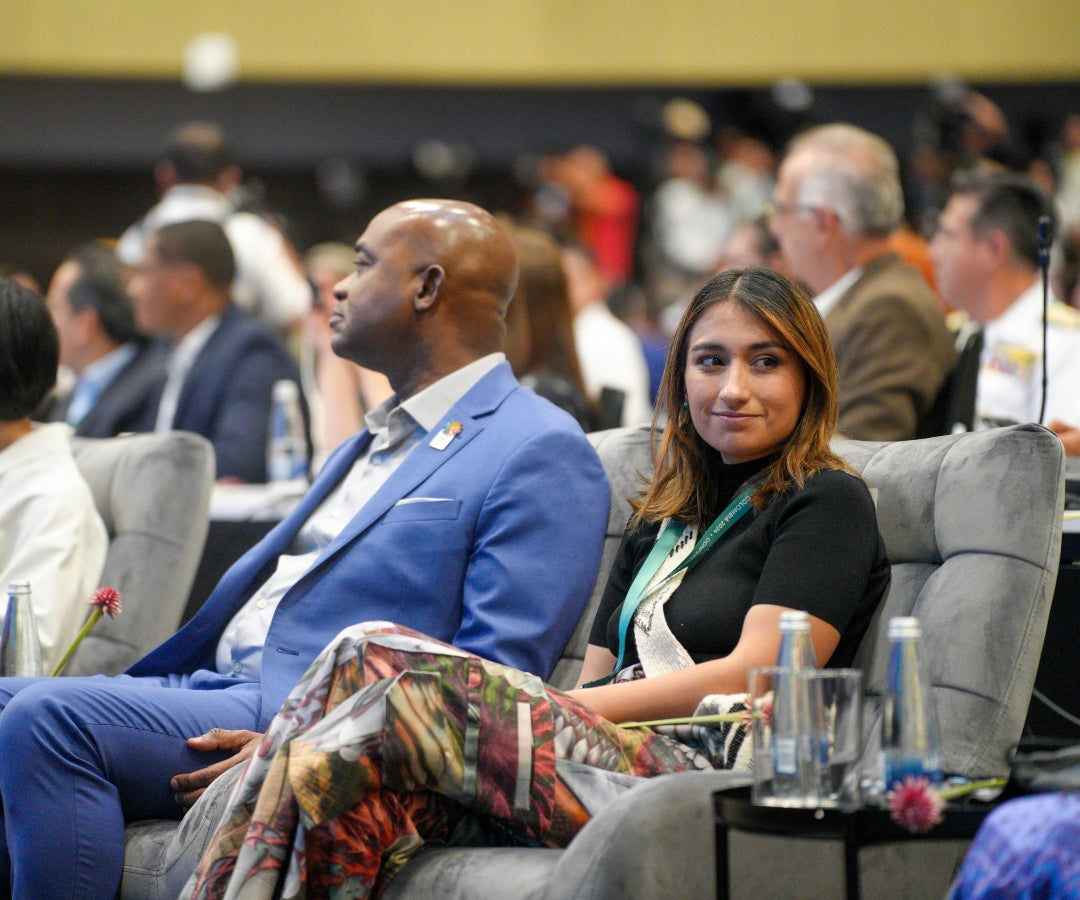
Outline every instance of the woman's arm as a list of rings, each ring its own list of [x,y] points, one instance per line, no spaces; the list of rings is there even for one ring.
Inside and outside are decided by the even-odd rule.
[[[622,683],[571,691],[570,695],[612,722],[643,721],[691,715],[703,697],[712,693],[741,693],[747,691],[747,673],[751,667],[775,664],[780,644],[779,619],[785,607],[766,604],[752,606],[745,619],[738,644],[729,655],[663,675]],[[810,616],[811,636],[819,665],[828,660],[839,642],[840,634],[837,629],[817,617]],[[590,645],[582,672],[582,681],[589,681],[588,675],[603,663],[599,655],[604,652],[610,660],[608,667],[596,673],[593,678],[610,672],[615,658],[606,650]]]
[[[587,647],[581,671],[576,684],[583,684],[611,673],[617,661],[616,657],[608,648],[590,643]]]

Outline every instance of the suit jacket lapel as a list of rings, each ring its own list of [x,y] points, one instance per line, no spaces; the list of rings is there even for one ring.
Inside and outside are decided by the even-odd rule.
[[[877,257],[866,264],[859,276],[840,297],[829,311],[824,318],[826,324],[836,328],[836,322],[844,322],[850,316],[850,309],[854,306],[868,284],[872,284],[882,270],[891,265],[896,256],[889,252]]]
[[[374,524],[397,502],[407,496],[439,469],[451,460],[484,429],[483,418],[499,405],[517,384],[510,373],[508,364],[504,363],[487,375],[451,409],[447,416],[425,435],[403,463],[326,548],[316,563],[305,577],[309,577],[318,567]],[[461,422],[461,431],[441,450],[432,445],[433,440],[450,420]]]
[[[286,551],[306,521],[347,473],[359,455],[371,441],[371,434],[365,430],[351,438],[332,455],[310,489],[286,518],[271,530],[257,546],[243,567],[234,566],[222,577],[211,596],[220,595],[232,598],[235,608],[251,594],[250,582],[269,563]],[[216,608],[208,599],[202,609]]]
[[[217,326],[196,355],[186,373],[177,398],[177,404],[173,420],[175,428],[196,427],[192,424],[191,417],[197,422],[205,413],[201,407],[192,408],[193,398],[198,397],[203,406],[210,395],[197,390],[197,386],[208,377],[221,372],[221,365],[215,358],[218,346],[225,346],[232,319],[230,306],[223,311]]]

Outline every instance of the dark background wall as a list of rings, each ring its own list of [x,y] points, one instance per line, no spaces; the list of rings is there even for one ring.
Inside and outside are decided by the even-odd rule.
[[[387,85],[346,86],[241,84],[215,94],[192,94],[177,82],[0,77],[0,196],[5,214],[0,219],[0,262],[19,261],[44,281],[70,246],[93,237],[117,235],[156,200],[151,170],[169,130],[180,122],[195,118],[216,120],[228,131],[241,163],[272,209],[282,213],[299,248],[327,239],[353,240],[372,213],[402,197],[437,194],[463,197],[513,212],[527,191],[521,178],[536,155],[585,142],[608,151],[618,172],[648,191],[663,140],[658,111],[674,95],[693,98],[709,112],[715,125],[736,124],[779,148],[795,129],[809,123],[844,119],[877,132],[892,142],[904,161],[909,157],[913,120],[930,95],[925,86],[815,86],[812,105],[799,114],[781,112],[768,89],[648,88],[500,88]],[[1019,162],[1050,147],[1066,114],[1080,111],[1080,88],[1073,82],[973,85],[999,104],[1011,123],[1015,158]],[[471,160],[467,175],[432,181],[420,176],[412,160],[418,144],[432,139],[466,150]]]

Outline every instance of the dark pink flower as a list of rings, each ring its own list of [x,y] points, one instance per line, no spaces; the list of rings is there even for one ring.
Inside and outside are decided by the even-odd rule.
[[[907,777],[890,793],[890,815],[894,822],[911,832],[918,833],[926,832],[941,821],[943,802],[938,793],[931,788],[929,780],[925,776]]]
[[[109,587],[103,587],[96,591],[91,601],[91,605],[100,610],[114,619],[121,613],[121,595],[116,589]]]

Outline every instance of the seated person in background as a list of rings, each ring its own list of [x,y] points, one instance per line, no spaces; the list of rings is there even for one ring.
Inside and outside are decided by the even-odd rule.
[[[610,684],[561,693],[528,676],[383,621],[346,630],[318,660],[273,722],[241,782],[200,866],[195,898],[247,893],[268,897],[289,878],[316,896],[334,889],[358,898],[395,870],[427,840],[565,845],[617,786],[590,793],[611,774],[647,776],[724,764],[701,747],[643,726],[619,727],[618,723],[689,715],[709,693],[745,692],[748,668],[776,661],[780,614],[794,604],[807,610],[819,663],[848,665],[890,581],[870,491],[828,448],[836,417],[836,369],[825,327],[809,299],[791,282],[765,269],[726,272],[707,283],[691,304],[675,336],[661,395],[668,422],[660,439],[652,481],[638,502],[594,627],[581,678],[597,678],[613,671],[619,611],[637,571],[650,572],[630,637],[632,664]],[[696,540],[726,508],[742,501],[746,513],[711,545]],[[699,564],[678,568],[700,546]],[[661,550],[643,563],[659,532]]]
[[[892,148],[882,138],[848,124],[832,124],[811,129],[794,139],[779,171],[770,223],[794,278],[807,286],[826,324],[838,360],[840,390],[839,432],[849,438],[880,441],[914,439],[930,417],[935,399],[956,362],[953,337],[947,329],[942,306],[922,276],[890,250],[889,239],[904,215],[898,162]]]
[[[1020,422],[1040,422],[1042,399],[1043,318],[1038,237],[1039,218],[1052,215],[1049,200],[1028,177],[1011,173],[971,174],[958,180],[940,220],[931,248],[944,298],[966,312],[983,330],[983,346],[976,388],[976,422],[983,427]],[[1080,457],[1080,313],[1050,296],[1047,320],[1047,386],[1045,422],[1062,439],[1067,455]]]
[[[136,430],[149,431],[185,430],[203,435],[214,444],[218,479],[259,484],[267,480],[266,460],[273,387],[277,380],[300,381],[299,368],[280,338],[265,326],[244,314],[231,301],[230,288],[234,273],[234,258],[228,239],[219,225],[206,221],[190,221],[167,225],[150,237],[142,260],[130,284],[138,326],[146,333],[176,342],[168,360],[168,372],[150,414]]]
[[[393,393],[384,374],[362,368],[334,353],[331,346],[332,332],[328,323],[336,305],[333,292],[337,284],[354,269],[355,250],[347,244],[330,242],[316,245],[308,250],[304,257],[305,269],[315,289],[315,301],[307,319],[307,332],[302,367],[312,408],[312,435],[315,453],[315,472],[331,451],[362,427],[364,413],[376,407]]]
[[[233,737],[263,730],[322,648],[347,625],[373,618],[398,620],[465,649],[545,677],[549,674],[573,630],[595,580],[608,516],[609,488],[600,461],[571,418],[516,383],[502,355],[505,308],[514,287],[517,266],[511,242],[492,216],[471,204],[430,200],[398,204],[375,217],[356,245],[356,271],[338,285],[331,325],[335,353],[388,375],[396,395],[367,416],[368,428],[338,448],[294,511],[226,574],[199,612],[173,637],[116,678],[0,679],[0,793],[2,801],[0,884],[12,883],[15,897],[113,898],[121,883],[125,819],[177,818],[218,773],[250,756],[249,740]]]
[[[518,286],[507,311],[507,355],[515,375],[522,384],[571,414],[586,431],[592,431],[595,420],[595,412],[587,397],[574,342],[573,319],[559,248],[554,239],[539,229],[513,226],[509,231],[519,260]]]
[[[19,263],[8,261],[9,262],[0,261],[0,278],[7,278],[24,287],[39,296],[44,296],[40,286],[34,275],[25,267]]]
[[[149,237],[164,225],[191,220],[215,221],[224,228],[237,260],[233,296],[237,305],[276,330],[285,331],[302,321],[310,306],[313,293],[285,236],[267,217],[237,210],[231,197],[241,185],[242,172],[220,127],[210,122],[191,122],[180,125],[171,135],[168,146],[153,172],[161,197],[159,203],[123,233],[117,246],[117,256],[126,266],[137,267],[142,263]]]
[[[0,279],[0,589],[5,597],[10,582],[29,581],[45,671],[51,671],[78,632],[90,611],[88,604],[99,583],[107,548],[107,535],[91,495],[71,456],[71,430],[64,424],[31,425],[30,416],[55,384],[59,354],[57,334],[40,296],[8,279]],[[6,601],[0,604],[0,622],[6,612]]]
[[[136,332],[134,308],[125,287],[118,261],[110,250],[101,244],[88,244],[74,250],[56,269],[45,298],[60,339],[60,362],[77,376],[73,391],[55,402],[47,414],[50,421],[67,421],[79,436],[108,437],[135,430],[152,415],[165,375],[166,347],[143,338]]]
[[[623,403],[620,420],[606,425],[635,425],[647,423],[652,417],[652,406],[649,395],[649,373],[641,342],[631,328],[617,318],[606,304],[611,283],[595,262],[586,248],[579,245],[566,245],[562,251],[562,260],[567,279],[570,302],[574,313],[573,326],[576,349],[586,388],[593,403],[598,404],[603,390],[607,388],[622,392]]]

